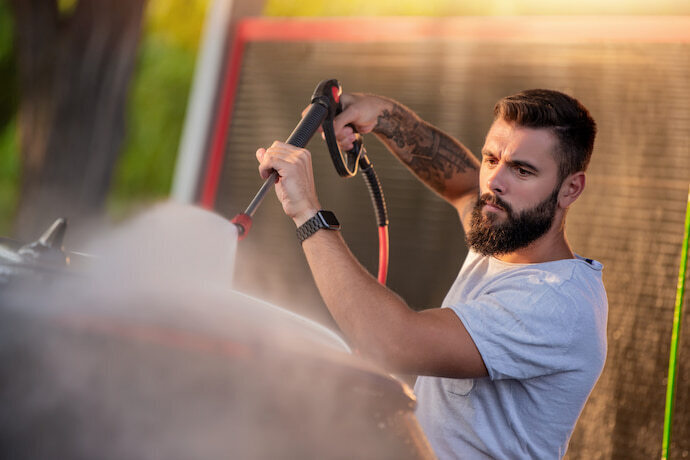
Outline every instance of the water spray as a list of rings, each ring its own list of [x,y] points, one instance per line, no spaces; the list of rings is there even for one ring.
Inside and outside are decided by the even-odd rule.
[[[357,134],[352,150],[343,152],[338,145],[333,126],[333,120],[342,110],[340,99],[343,89],[336,79],[320,81],[313,94],[310,106],[301,120],[286,141],[286,143],[303,149],[321,125],[335,169],[340,176],[346,178],[354,177],[360,168],[370,193],[379,229],[379,256],[378,279],[381,284],[386,284],[389,251],[388,238],[388,219],[385,201],[380,183],[364,147],[361,135]],[[231,221],[238,227],[238,236],[241,241],[246,237],[252,225],[252,217],[265,196],[278,179],[278,173],[274,170],[263,184],[244,212],[236,215]]]

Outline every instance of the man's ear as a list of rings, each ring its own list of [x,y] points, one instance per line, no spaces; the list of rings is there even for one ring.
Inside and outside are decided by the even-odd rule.
[[[558,203],[559,207],[566,209],[578,198],[585,188],[585,172],[579,171],[568,176],[563,182],[560,189]]]

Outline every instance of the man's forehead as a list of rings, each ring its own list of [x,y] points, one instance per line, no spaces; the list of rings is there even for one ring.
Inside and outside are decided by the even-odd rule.
[[[554,153],[557,146],[557,138],[549,128],[532,128],[519,126],[514,123],[506,121],[502,119],[497,119],[491,126],[487,134],[482,153],[490,153],[497,156],[501,156],[506,155],[514,159],[519,159],[514,157],[528,156],[537,159],[547,156],[555,162]]]

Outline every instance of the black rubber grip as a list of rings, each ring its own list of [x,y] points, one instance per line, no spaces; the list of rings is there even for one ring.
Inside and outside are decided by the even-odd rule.
[[[293,131],[287,140],[286,143],[302,148],[306,146],[309,141],[322,123],[328,113],[328,109],[319,103],[313,103],[310,107],[308,111]]]
[[[389,224],[387,209],[384,196],[382,190],[378,177],[372,165],[366,156],[363,156],[359,163],[360,169],[363,173],[363,176],[369,190],[376,217],[377,223],[379,227],[386,226]]]

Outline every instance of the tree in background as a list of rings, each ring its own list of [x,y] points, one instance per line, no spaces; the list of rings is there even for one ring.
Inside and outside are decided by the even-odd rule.
[[[58,216],[78,221],[99,214],[108,192],[112,173],[125,134],[125,106],[141,31],[142,18],[146,0],[10,0],[9,5],[13,13],[20,95],[18,125],[22,172],[22,182],[14,232],[23,239],[32,238]]]
[[[109,216],[117,221],[146,204],[169,197],[176,159],[203,25],[211,0],[149,0],[146,8],[143,31],[127,111],[128,125],[122,152],[115,169],[106,208]]]

